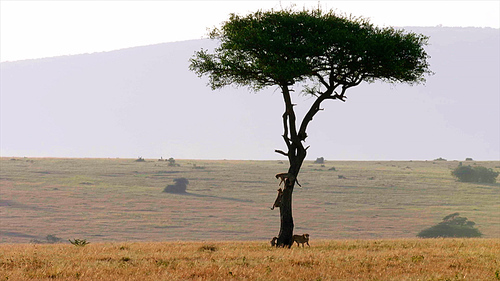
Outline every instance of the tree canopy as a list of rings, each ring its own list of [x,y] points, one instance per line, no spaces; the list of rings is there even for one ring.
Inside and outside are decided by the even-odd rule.
[[[385,28],[376,27],[363,18],[338,15],[331,11],[311,10],[295,11],[290,9],[278,11],[260,11],[244,16],[231,14],[230,19],[210,32],[210,38],[220,40],[221,44],[213,53],[203,50],[199,51],[191,61],[190,68],[199,75],[208,75],[210,79],[210,86],[214,89],[233,84],[241,86],[249,86],[255,90],[274,85],[288,86],[307,79],[313,79],[319,86],[332,87],[340,86],[347,88],[355,86],[364,81],[371,82],[378,79],[390,82],[418,83],[425,81],[424,74],[429,73],[426,53],[423,46],[427,44],[427,37],[419,34],[409,33],[389,27]],[[318,90],[308,92],[318,94]]]

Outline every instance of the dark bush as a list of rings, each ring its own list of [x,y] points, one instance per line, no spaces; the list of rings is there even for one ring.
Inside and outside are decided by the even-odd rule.
[[[171,157],[172,158],[170,158],[166,161],[168,161],[168,166],[172,167],[176,167],[180,166],[180,165],[176,163],[175,159]]]
[[[436,161],[447,161],[447,159],[440,157],[436,159],[433,160]]]
[[[324,157],[320,157],[318,158],[313,162],[316,164],[324,164],[325,160],[324,161]]]
[[[490,168],[486,168],[481,166],[472,167],[468,165],[468,166],[459,165],[458,167],[451,172],[453,176],[457,177],[460,182],[488,183],[495,183],[497,177],[500,173],[494,171]]]
[[[50,243],[58,243],[62,241],[62,238],[60,238],[55,235],[47,235],[46,238],[47,242]]]
[[[178,179],[174,179],[175,184],[173,185],[168,185],[163,191],[163,192],[170,193],[186,193],[187,187],[187,186],[189,183],[189,181],[185,178],[176,178]]]
[[[453,237],[460,238],[481,237],[482,233],[476,228],[474,228],[475,223],[469,220],[465,217],[460,217],[458,213],[453,213],[443,218],[443,221],[436,225],[423,230],[416,235],[421,238]]]

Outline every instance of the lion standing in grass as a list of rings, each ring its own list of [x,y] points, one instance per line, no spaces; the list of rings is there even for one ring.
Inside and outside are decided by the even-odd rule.
[[[299,235],[293,235],[293,241],[297,243],[297,246],[301,246],[298,244],[301,243],[303,248],[305,243],[306,244],[310,247],[309,243],[309,234],[305,233],[307,234]]]

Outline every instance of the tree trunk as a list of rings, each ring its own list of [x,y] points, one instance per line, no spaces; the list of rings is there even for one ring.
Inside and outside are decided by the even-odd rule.
[[[279,247],[286,247],[290,248],[293,243],[292,239],[294,226],[292,212],[292,198],[293,186],[284,188],[280,209],[280,220],[281,222],[280,227],[280,231],[278,236],[277,245]]]
[[[293,244],[293,235],[294,225],[292,213],[292,195],[295,183],[296,183],[299,172],[306,155],[306,151],[303,147],[299,141],[299,147],[294,151],[299,153],[292,153],[292,151],[289,151],[289,156],[290,166],[288,172],[289,178],[285,180],[283,194],[281,199],[280,212],[280,230],[276,246],[279,247],[286,247],[290,248]]]
[[[286,247],[290,248],[293,244],[293,234],[294,226],[292,212],[292,193],[302,164],[306,156],[306,150],[303,146],[302,142],[305,138],[305,127],[303,136],[297,133],[296,118],[290,95],[290,90],[287,83],[285,83],[281,86],[285,105],[285,111],[283,115],[283,127],[284,129],[283,138],[288,149],[288,153],[278,150],[275,151],[288,157],[289,163],[288,177],[284,180],[284,187],[280,207],[280,230],[276,245],[278,247]]]

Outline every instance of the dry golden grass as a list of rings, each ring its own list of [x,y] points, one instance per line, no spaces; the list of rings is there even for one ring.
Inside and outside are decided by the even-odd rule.
[[[311,240],[312,247],[284,249],[273,248],[265,241],[236,242],[231,241],[219,242],[157,242],[127,243],[94,243],[81,247],[65,244],[0,244],[0,280],[259,280],[500,280],[500,239],[399,239],[395,240]]]

